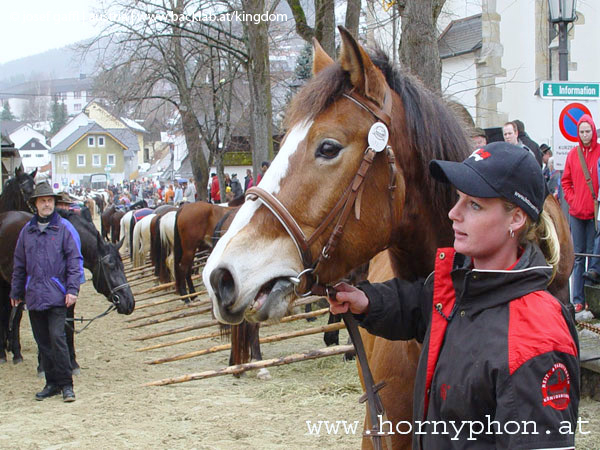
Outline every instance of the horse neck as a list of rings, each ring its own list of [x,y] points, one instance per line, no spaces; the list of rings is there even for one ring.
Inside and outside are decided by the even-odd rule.
[[[15,211],[21,211],[30,212],[30,210],[23,199],[22,194],[11,185],[8,185],[0,196],[0,212]]]
[[[99,252],[97,237],[92,234],[84,225],[71,215],[68,219],[72,224],[78,233],[81,241],[81,251],[83,258],[83,263],[84,267],[93,272],[94,267],[97,265]]]

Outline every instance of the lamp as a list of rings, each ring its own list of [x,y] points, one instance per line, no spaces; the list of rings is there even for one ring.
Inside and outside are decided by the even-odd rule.
[[[576,21],[576,0],[548,0],[550,16],[550,22],[553,24],[558,24],[559,42],[558,50],[559,56],[559,80],[568,80],[568,52],[567,29],[567,24]]]

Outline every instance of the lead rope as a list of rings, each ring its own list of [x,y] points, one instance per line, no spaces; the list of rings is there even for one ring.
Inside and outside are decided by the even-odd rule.
[[[77,318],[65,318],[66,322],[89,322],[80,330],[75,330],[74,326],[68,323],[65,324],[75,333],[78,334],[84,331],[95,320],[105,316],[117,308],[114,304],[111,304],[107,310],[90,319],[84,318],[83,317]]]

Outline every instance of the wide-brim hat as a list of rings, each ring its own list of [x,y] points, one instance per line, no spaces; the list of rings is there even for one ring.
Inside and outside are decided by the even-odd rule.
[[[30,202],[34,203],[36,198],[43,197],[52,196],[58,201],[60,197],[58,194],[55,194],[52,188],[46,181],[36,184],[34,191],[30,198]]]
[[[62,192],[60,192],[56,200],[58,202],[67,204],[71,204],[75,203],[75,201],[71,199],[68,193],[64,191]]]
[[[537,221],[543,208],[546,192],[545,183],[541,169],[534,156],[525,148],[503,142],[494,142],[474,151],[467,159],[462,162],[435,160],[431,161],[429,167],[431,175],[439,181],[452,184],[456,189],[470,196],[482,198],[503,198],[523,209],[528,216]]]

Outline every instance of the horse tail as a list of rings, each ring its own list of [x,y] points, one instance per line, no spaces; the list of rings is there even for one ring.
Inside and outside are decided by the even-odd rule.
[[[160,242],[159,244],[160,248],[157,256],[159,267],[159,279],[161,283],[165,283],[171,281],[170,272],[174,272],[169,269],[169,263],[168,258],[172,251],[173,244],[171,240],[172,236],[169,235],[169,229],[167,228],[171,223],[169,215],[160,218],[160,230],[159,228],[160,236],[159,235]],[[165,221],[162,220],[164,217]]]
[[[142,252],[141,245],[142,247],[141,226],[141,222],[139,222],[133,227],[132,240],[132,259],[134,267],[138,267],[142,265],[141,258]]]
[[[231,346],[230,365],[243,364],[249,362],[250,358],[250,345],[251,347],[250,330],[251,325],[245,320],[238,325],[231,326]]]
[[[155,223],[154,231],[155,231],[154,235],[151,235],[151,248],[150,252],[151,256],[151,261],[154,266],[154,275],[159,277],[161,265],[161,249],[162,251],[161,239],[160,226],[161,216],[158,216]]]
[[[136,216],[132,215],[129,225],[129,242],[130,248],[129,246],[130,253],[130,257],[133,262],[133,235],[136,223],[135,217]]]
[[[173,246],[174,260],[175,284],[177,292],[181,295],[185,294],[184,292],[180,292],[180,286],[185,286],[185,274],[182,274],[178,268],[181,262],[183,255],[183,250],[178,226],[179,222],[179,215],[182,210],[183,209],[179,209],[176,214],[175,218],[174,229],[174,239]]]

